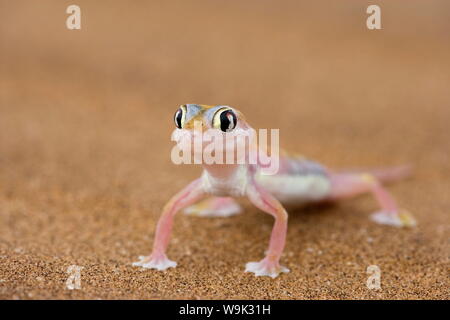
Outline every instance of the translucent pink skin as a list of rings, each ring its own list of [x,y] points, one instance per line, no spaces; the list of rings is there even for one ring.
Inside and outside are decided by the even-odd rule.
[[[407,211],[399,209],[395,200],[382,185],[383,182],[387,183],[399,180],[405,178],[410,175],[411,171],[410,166],[404,166],[387,169],[374,170],[363,173],[352,172],[342,173],[334,173],[330,174],[332,186],[328,200],[340,200],[353,197],[365,193],[371,193],[379,205],[381,210],[372,214],[372,220],[380,224],[384,224],[399,227],[411,227],[416,225],[415,221]]]
[[[255,206],[267,213],[271,214],[275,219],[268,250],[264,259],[257,263],[251,263],[247,264],[247,271],[255,272],[257,275],[265,275],[275,277],[281,272],[287,272],[288,270],[280,265],[279,261],[285,245],[288,215],[281,203],[252,180],[247,190],[247,197]],[[134,263],[135,266],[139,266],[161,270],[171,267],[177,266],[169,260],[166,255],[166,250],[168,245],[173,223],[174,216],[179,210],[188,206],[200,200],[207,195],[203,190],[201,186],[201,180],[197,179],[190,184],[178,194],[173,197],[165,207],[159,220],[157,225],[154,243],[152,253],[147,257],[142,258],[139,262]],[[257,264],[260,271],[256,272],[251,268],[252,264]]]
[[[253,272],[257,275],[262,275],[275,277],[281,272],[289,272],[285,267],[280,266],[279,261],[285,245],[288,215],[282,204],[263,188],[256,183],[255,179],[251,178],[246,189],[246,196],[254,205],[275,218],[275,222],[273,228],[268,250],[265,258],[258,262],[254,262],[247,264],[247,271]],[[203,198],[208,195],[202,187],[201,179],[197,179],[191,183],[171,199],[164,208],[157,225],[152,253],[146,257],[141,257],[140,261],[134,263],[133,265],[161,270],[177,266],[174,262],[169,260],[166,255],[166,252],[172,228],[174,216],[178,211],[191,205],[199,201]],[[212,177],[225,181],[234,175],[239,165],[224,165],[215,164],[202,166]],[[246,123],[244,119],[240,118],[236,128],[244,130],[250,129],[250,126]],[[229,205],[229,201],[218,200],[214,202],[214,206]],[[194,134],[193,130],[184,130],[183,134]],[[249,165],[248,171],[255,173],[255,168]],[[205,124],[206,129],[210,128],[209,124]]]
[[[414,220],[407,214],[401,216],[394,200],[382,186],[380,181],[387,182],[401,179],[409,174],[409,169],[405,167],[373,171],[369,173],[359,172],[335,173],[329,171],[328,175],[331,185],[329,195],[321,200],[332,201],[352,197],[360,194],[369,192],[373,194],[382,210],[372,217],[377,222],[397,226],[414,225]],[[252,272],[257,276],[269,276],[274,278],[283,272],[290,272],[287,268],[280,265],[279,261],[285,246],[287,227],[288,215],[282,204],[264,188],[255,181],[256,165],[249,165],[247,169],[250,176],[244,195],[258,208],[274,217],[274,223],[266,256],[260,262],[251,262],[246,265],[246,271]],[[168,259],[166,255],[175,214],[180,210],[198,202],[210,194],[203,189],[201,178],[192,182],[169,201],[164,208],[157,225],[152,253],[148,257],[143,257],[132,265],[161,270],[176,266],[176,263]],[[226,181],[232,178],[237,169],[238,165],[202,165],[210,176]],[[218,210],[231,208],[230,205],[235,205],[231,198],[222,196],[213,198],[204,203],[211,209]],[[279,174],[289,174],[288,169],[282,164],[289,162],[282,158]],[[238,126],[244,129],[251,127],[242,119],[238,119]],[[236,211],[234,206],[231,211]]]

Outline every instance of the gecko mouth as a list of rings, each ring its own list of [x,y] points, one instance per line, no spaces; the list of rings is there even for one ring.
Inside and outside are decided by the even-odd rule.
[[[186,130],[177,130],[172,133],[172,141],[176,141],[179,147],[188,146],[194,146],[209,147],[217,150],[221,150],[223,146],[227,146],[227,149],[235,149],[236,147],[249,142],[253,139],[253,135],[246,130],[237,129],[232,132],[227,132],[227,133],[214,129],[209,129],[204,131]]]

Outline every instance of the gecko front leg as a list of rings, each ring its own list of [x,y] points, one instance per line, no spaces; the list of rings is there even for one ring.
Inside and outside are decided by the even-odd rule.
[[[274,225],[272,231],[268,250],[264,259],[258,262],[250,262],[246,264],[246,272],[252,272],[257,276],[269,276],[273,278],[277,277],[282,272],[286,273],[290,270],[280,265],[279,261],[284,248],[287,230],[288,215],[286,211],[279,201],[263,188],[252,181],[247,190],[247,195],[250,201],[257,207],[267,213],[271,214],[275,219]]]
[[[172,198],[165,206],[157,225],[152,253],[148,256],[139,256],[140,261],[133,263],[133,266],[139,266],[145,268],[150,268],[160,270],[164,270],[168,268],[176,266],[176,262],[169,260],[166,255],[166,251],[170,238],[174,217],[177,212],[183,208],[201,199],[205,194],[201,184],[201,179],[197,179],[190,184]]]

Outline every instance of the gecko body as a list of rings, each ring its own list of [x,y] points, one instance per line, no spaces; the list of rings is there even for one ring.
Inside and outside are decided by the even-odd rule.
[[[274,196],[278,200],[283,204],[290,205],[301,205],[306,204],[324,199],[330,194],[331,188],[331,180],[327,170],[319,164],[305,159],[301,157],[285,155],[281,157],[281,167],[278,173],[274,175],[265,175],[257,172],[256,181]]]
[[[247,197],[256,207],[273,216],[275,220],[266,256],[260,261],[247,263],[245,270],[259,276],[269,276],[273,278],[284,272],[290,272],[287,268],[280,265],[279,261],[285,245],[288,215],[283,205],[298,205],[326,201],[335,201],[366,193],[372,193],[381,209],[371,216],[375,222],[399,227],[415,225],[415,221],[407,211],[399,209],[393,198],[384,188],[381,183],[395,181],[407,176],[410,171],[408,167],[402,167],[365,171],[336,172],[301,156],[283,153],[278,157],[279,165],[276,173],[268,175],[264,173],[259,162],[254,163],[248,162],[203,164],[203,172],[200,178],[196,179],[172,198],[166,205],[158,222],[152,252],[149,256],[141,256],[139,261],[132,264],[141,267],[162,270],[176,266],[175,262],[168,259],[166,253],[175,214],[182,209],[188,214],[203,216],[230,216],[243,211],[234,198]],[[247,133],[252,129],[240,111],[232,107],[220,105],[214,106],[187,104],[179,107],[174,116],[176,128],[173,135],[178,137],[177,145],[183,148],[193,145],[192,139],[198,137],[205,130],[227,137]],[[223,152],[234,152],[238,145],[228,146],[222,148]],[[201,152],[208,147],[202,144]]]

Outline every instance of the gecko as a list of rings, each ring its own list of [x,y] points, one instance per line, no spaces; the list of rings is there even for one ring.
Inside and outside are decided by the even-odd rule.
[[[394,199],[382,184],[399,180],[408,176],[411,170],[409,166],[402,166],[370,170],[355,170],[341,171],[331,170],[320,164],[297,155],[283,152],[279,156],[279,165],[275,174],[263,175],[260,163],[222,163],[202,164],[203,170],[201,177],[193,181],[169,200],[163,209],[157,225],[151,254],[147,256],[140,256],[138,261],[133,263],[134,266],[160,270],[176,267],[176,263],[168,258],[166,254],[175,215],[182,210],[187,214],[202,216],[225,217],[240,213],[243,209],[235,199],[245,197],[256,207],[274,218],[269,244],[264,258],[260,261],[246,263],[245,271],[260,276],[276,277],[281,273],[286,273],[290,270],[279,263],[285,246],[288,223],[288,214],[285,208],[288,206],[322,202],[332,202],[368,193],[374,197],[380,209],[371,215],[372,220],[380,224],[402,227],[412,227],[416,225],[416,221],[408,211],[400,209]],[[186,104],[180,106],[174,115],[175,129],[172,134],[189,138],[198,134],[199,128],[195,123],[200,124],[200,129],[213,130],[225,135],[233,133],[246,132],[252,129],[241,112],[235,108],[224,105],[210,105]],[[176,143],[182,147],[193,142],[188,139],[179,139]]]

